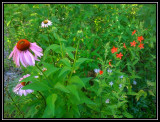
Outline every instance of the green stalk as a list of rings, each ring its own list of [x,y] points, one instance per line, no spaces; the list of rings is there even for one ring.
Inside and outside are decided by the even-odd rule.
[[[100,94],[100,119],[102,117],[101,113],[102,107],[102,91]],[[102,88],[102,81],[100,79],[100,88]]]
[[[18,112],[19,110],[19,113],[23,114],[22,115],[24,119],[24,115],[22,111],[21,113],[21,111],[17,105],[14,100],[10,95],[8,92],[7,87],[6,90],[7,94],[14,104],[15,108],[17,108]]]
[[[62,58],[64,58],[62,46],[61,41],[59,41],[62,54]]]
[[[43,98],[45,107],[46,107],[46,102],[45,98],[40,91],[37,91],[41,96]]]
[[[75,63],[77,58],[77,54],[79,45],[79,39],[78,42],[75,55],[73,66],[72,70],[70,74],[69,79],[69,81],[73,73],[75,67]]]
[[[50,81],[45,74],[37,64],[34,65],[41,71],[41,72],[45,77],[49,84],[52,86],[52,83],[51,85]]]

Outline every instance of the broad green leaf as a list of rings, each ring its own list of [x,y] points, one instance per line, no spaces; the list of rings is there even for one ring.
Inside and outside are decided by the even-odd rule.
[[[74,59],[74,56],[71,52],[67,51],[68,55],[71,59]]]
[[[51,95],[47,97],[46,102],[47,106],[42,117],[44,118],[48,118],[51,117],[49,118],[54,117],[55,113],[55,102],[57,98],[57,94],[51,94]]]
[[[137,102],[141,96],[144,96],[144,99],[147,95],[147,93],[142,90],[140,90],[137,94],[136,96]]]
[[[70,60],[67,58],[63,58],[65,59],[61,59],[60,62],[64,62],[62,63],[64,64],[68,67],[71,67]]]
[[[71,68],[70,67],[66,67],[66,66],[62,68],[58,76],[59,77],[65,73],[71,71]]]
[[[51,50],[57,53],[58,53],[59,50],[60,52],[60,46],[56,44],[53,44],[49,46],[49,48],[48,46],[44,52],[43,58],[46,59],[48,52]]]
[[[85,87],[85,86],[82,80],[77,76],[72,76],[69,82],[72,84],[75,84],[81,87]]]
[[[75,66],[75,68],[77,68],[83,63],[88,60],[90,59],[87,58],[80,58],[76,61]]]
[[[67,93],[70,93],[70,91],[66,88],[67,87],[58,82],[54,87],[54,88]]]
[[[42,81],[44,82],[40,81],[42,82],[38,81],[36,82],[34,82],[27,85],[22,88],[23,89],[25,90],[30,89],[37,91],[46,91],[52,88],[47,85],[47,81]]]
[[[129,113],[125,111],[124,113],[123,111],[123,115],[128,118],[134,118],[132,117],[134,116]]]
[[[77,88],[75,85],[69,85],[68,84],[67,89],[69,89],[70,93],[74,95],[77,99],[79,102],[80,100],[80,99]]]
[[[47,77],[52,74],[59,70],[60,69],[53,66],[55,65],[47,63],[43,62],[42,61],[43,67],[47,69],[44,73],[45,73]],[[42,69],[43,69],[43,68],[42,67]]]
[[[39,36],[43,39],[41,40],[49,42],[48,36],[43,34],[39,34]]]
[[[76,51],[76,49],[72,47],[66,47],[66,50],[72,52],[72,51]]]
[[[89,77],[85,78],[81,78],[81,80],[82,80],[84,84],[89,83],[89,81],[94,77]]]

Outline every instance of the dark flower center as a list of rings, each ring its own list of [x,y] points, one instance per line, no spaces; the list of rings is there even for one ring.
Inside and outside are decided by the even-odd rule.
[[[29,49],[30,45],[30,42],[29,41],[25,39],[22,39],[18,41],[17,44],[17,48],[22,51],[24,51],[28,49]]]
[[[46,24],[48,23],[48,20],[44,20],[43,23]]]

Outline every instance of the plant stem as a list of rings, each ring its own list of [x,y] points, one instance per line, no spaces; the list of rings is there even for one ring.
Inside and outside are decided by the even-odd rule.
[[[101,113],[102,107],[102,91],[100,94],[100,119],[102,117]],[[100,89],[102,89],[102,81],[100,79]]]
[[[61,49],[62,54],[62,58],[64,58],[62,46],[61,41],[59,41]]]
[[[40,91],[37,91],[42,97],[43,98],[45,107],[46,107],[46,103],[45,98]]]
[[[70,74],[69,79],[69,81],[73,73],[75,67],[75,63],[77,58],[77,54],[79,45],[79,39],[78,42],[75,55],[73,66],[72,70]]]
[[[38,68],[48,81],[48,82],[52,87],[52,84],[50,84],[50,81],[45,74],[40,68],[37,64],[34,65]]]
[[[18,111],[19,111],[22,115],[24,119],[24,115],[22,111],[21,113],[21,111],[17,105],[16,106],[15,102],[8,92],[7,87],[6,89],[7,95],[8,95],[14,104]]]

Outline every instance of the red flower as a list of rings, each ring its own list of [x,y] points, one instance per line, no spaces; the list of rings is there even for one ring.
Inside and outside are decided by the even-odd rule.
[[[136,46],[136,42],[134,41],[129,43],[132,44],[130,45],[135,47]]]
[[[120,53],[115,55],[117,55],[117,58],[120,58],[120,60],[123,55],[120,51]]]
[[[133,36],[136,32],[136,31],[135,29],[132,33]]]
[[[141,43],[142,40],[144,40],[143,36],[140,36],[140,38],[139,36],[137,40]]]
[[[113,48],[111,50],[112,53],[117,52],[117,49],[119,48],[115,48],[113,45]]]
[[[142,46],[145,44],[139,43],[141,44],[137,47],[140,47],[140,49],[145,47]]]
[[[127,49],[125,45],[125,44],[124,42],[123,47]]]
[[[109,64],[111,66],[112,66],[110,61]]]
[[[99,72],[101,76],[103,73],[103,71],[101,70]]]

